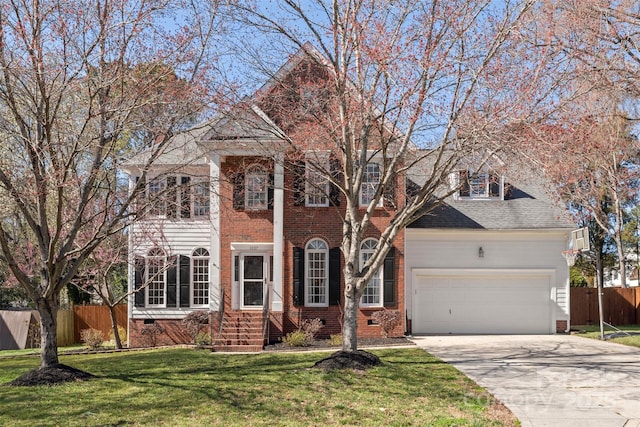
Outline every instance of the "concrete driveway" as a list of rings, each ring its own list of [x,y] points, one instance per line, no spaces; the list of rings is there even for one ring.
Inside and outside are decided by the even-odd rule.
[[[520,420],[523,426],[570,426],[619,427],[640,426],[640,349],[612,343],[565,335],[548,335],[544,336],[435,336],[413,337],[414,342],[428,352],[453,365],[487,390],[510,409]]]

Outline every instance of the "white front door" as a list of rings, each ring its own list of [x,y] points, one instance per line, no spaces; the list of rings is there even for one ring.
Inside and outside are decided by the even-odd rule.
[[[264,303],[264,296],[266,280],[266,264],[267,256],[264,254],[244,254],[240,256],[240,276],[241,300],[243,308],[255,308],[262,307]]]

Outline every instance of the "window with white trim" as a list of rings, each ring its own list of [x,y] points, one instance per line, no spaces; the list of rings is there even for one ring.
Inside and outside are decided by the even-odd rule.
[[[162,216],[166,215],[166,179],[162,178],[154,178],[149,181],[148,186],[148,198],[150,203],[150,207],[149,214],[156,216]]]
[[[381,180],[381,176],[380,165],[377,163],[369,163],[365,166],[360,191],[360,206],[368,206],[374,198]]]
[[[209,252],[203,248],[198,248],[193,251],[192,258],[192,306],[207,306],[209,303]]]
[[[311,207],[324,207],[329,206],[329,180],[321,171],[309,164],[308,165],[305,172],[306,174],[306,206]]]
[[[374,274],[365,287],[361,300],[361,306],[370,307],[379,307],[383,305],[382,294],[382,266]],[[378,244],[378,240],[370,238],[363,241],[361,245],[360,258],[361,269],[369,259],[373,256]]]
[[[470,176],[469,181],[469,191],[470,197],[489,197],[489,174],[485,173],[478,173]]]
[[[263,166],[255,165],[248,168],[245,175],[245,208],[251,210],[260,210],[267,209],[268,185],[268,176]]]
[[[164,307],[166,299],[166,258],[164,252],[158,248],[153,248],[148,252],[146,260],[146,272],[145,283],[147,283],[146,294],[147,299],[146,304],[147,307]]]
[[[194,218],[208,218],[210,213],[210,190],[208,182],[201,181],[194,184],[193,191],[193,214]]]
[[[457,197],[464,199],[489,200],[504,199],[504,179],[500,175],[489,172],[478,172],[462,170],[455,174],[451,182],[458,187]]]
[[[327,243],[321,239],[313,239],[307,243],[305,250],[305,282],[305,305],[309,306],[324,307],[328,306],[328,283],[329,279],[328,274],[329,249]]]

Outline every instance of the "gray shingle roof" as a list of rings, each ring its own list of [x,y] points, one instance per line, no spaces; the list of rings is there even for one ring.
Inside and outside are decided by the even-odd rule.
[[[464,199],[456,200],[452,197],[447,198],[443,205],[426,214],[411,224],[408,228],[458,228],[500,230],[531,229],[568,229],[575,228],[575,224],[571,220],[566,209],[550,193],[541,182],[540,178],[530,178],[525,181],[509,182],[512,186],[511,194],[507,200],[474,200]]]

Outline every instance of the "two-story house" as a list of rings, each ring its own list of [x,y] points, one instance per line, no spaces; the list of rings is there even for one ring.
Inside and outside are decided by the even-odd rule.
[[[332,148],[294,134],[297,130],[278,119],[291,107],[291,97],[273,97],[279,83],[302,66],[308,53],[303,49],[290,59],[251,99],[228,114],[172,138],[168,150],[155,162],[145,181],[146,215],[130,231],[130,291],[138,289],[129,303],[129,345],[143,345],[146,325],[158,325],[162,328],[161,344],[189,342],[181,326],[182,319],[193,310],[210,310],[212,339],[227,348],[260,349],[265,338],[273,341],[298,328],[304,319],[320,318],[325,325],[321,335],[340,334],[344,300],[343,259],[339,247],[343,237],[341,194],[333,189],[329,180],[312,165],[322,164],[329,173],[340,168]],[[371,319],[372,313],[383,308],[398,310],[404,319],[393,334],[418,333],[551,333],[568,329],[568,269],[560,253],[566,246],[571,225],[539,184],[516,186],[491,173],[463,172],[453,174],[449,183],[457,192],[438,210],[422,217],[397,237],[382,266],[367,285],[359,304],[358,333],[361,337],[380,336],[379,326]],[[419,173],[413,176],[397,175],[395,190],[378,205],[361,246],[362,263],[373,251],[395,208],[403,204],[407,188],[420,181]],[[380,165],[374,156],[369,162],[359,196],[361,205],[367,206],[379,180]],[[145,159],[142,154],[125,165],[132,186],[140,179]],[[302,94],[296,99],[313,108],[323,103]],[[304,146],[291,147],[304,139]]]

